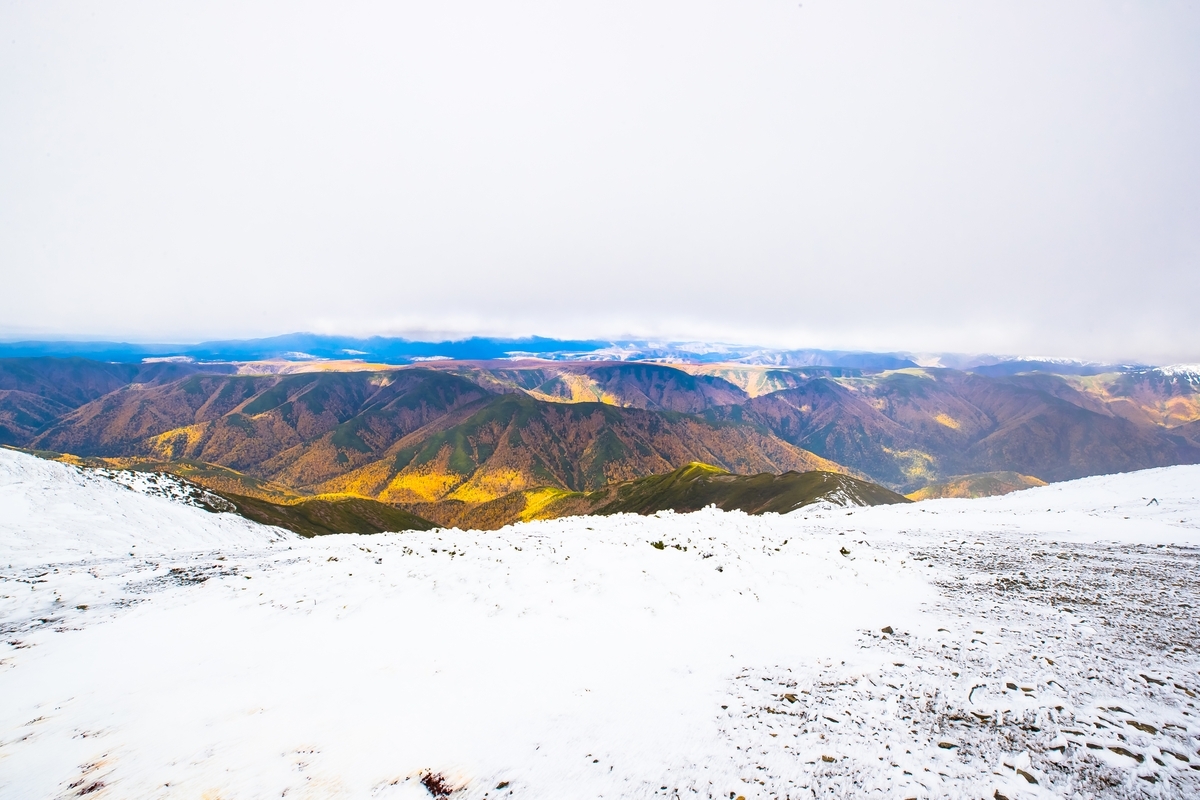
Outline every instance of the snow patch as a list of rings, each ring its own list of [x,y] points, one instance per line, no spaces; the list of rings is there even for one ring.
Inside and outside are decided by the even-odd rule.
[[[83,789],[123,797],[265,796],[460,797],[962,797],[1180,797],[1200,794],[1200,677],[1198,467],[1177,467],[1040,487],[1002,497],[868,508],[812,507],[783,516],[719,512],[578,518],[517,524],[496,532],[446,530],[305,539],[196,507],[167,483],[93,473],[7,451],[0,454],[0,796],[68,796]]]
[[[1165,376],[1174,377],[1182,377],[1194,381],[1200,381],[1200,364],[1176,364],[1157,368],[1153,371]]]
[[[180,482],[167,476],[83,469],[8,450],[0,450],[0,563],[41,564],[85,558],[119,556],[136,547],[145,552],[183,551],[294,538],[294,534],[254,523],[236,515],[202,511]]]

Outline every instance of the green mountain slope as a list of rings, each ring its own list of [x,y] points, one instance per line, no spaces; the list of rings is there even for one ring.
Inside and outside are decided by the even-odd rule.
[[[276,503],[257,498],[224,493],[220,495],[234,504],[238,514],[260,523],[284,528],[305,536],[314,536],[344,533],[357,533],[364,534],[432,529],[437,525],[405,510],[366,498],[341,497],[337,498],[308,498],[289,504]]]
[[[609,487],[597,493],[595,514],[626,513],[650,514],[661,510],[692,511],[713,505],[726,510],[740,510],[753,514],[772,512],[786,513],[817,502],[827,502],[842,506],[868,506],[909,502],[906,498],[883,487],[847,475],[823,471],[789,472],[778,474],[735,475],[705,464],[693,463],[665,475],[653,476]]]
[[[552,404],[521,395],[502,395],[487,402],[462,421],[436,424],[402,439],[384,458],[319,486],[320,491],[350,492],[401,504],[452,499],[473,503],[492,500],[515,491],[543,487],[580,491],[595,490],[610,483],[666,471],[698,459],[743,473],[814,469],[842,472],[842,468],[743,422],[714,423],[692,415],[617,407],[599,403]]]
[[[571,492],[553,488],[543,488],[515,492],[485,503],[473,504],[451,501],[414,505],[411,509],[446,526],[480,529],[496,529],[515,522],[580,515],[627,513],[650,514],[665,510],[688,512],[714,505],[725,510],[741,510],[751,514],[786,513],[821,501],[843,506],[864,506],[910,502],[906,498],[883,487],[842,474],[823,471],[772,473],[737,475],[710,465],[693,462],[670,472],[618,483],[590,492]]]

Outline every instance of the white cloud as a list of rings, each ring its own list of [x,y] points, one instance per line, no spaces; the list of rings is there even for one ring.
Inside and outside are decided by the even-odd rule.
[[[1200,10],[1190,4],[1029,3],[629,2],[556,4],[521,0],[511,3],[317,5],[218,3],[187,9],[150,3],[9,5],[0,11],[0,264],[5,282],[0,321],[8,331],[185,339],[324,328],[348,332],[436,330],[577,335],[634,334],[883,349],[1053,351],[1094,358],[1194,359],[1200,289]]]

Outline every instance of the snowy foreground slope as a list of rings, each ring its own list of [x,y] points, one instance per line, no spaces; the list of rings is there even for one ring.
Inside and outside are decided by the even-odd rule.
[[[807,509],[782,517],[708,511],[687,515],[571,519],[525,524],[491,533],[444,531],[305,539],[163,497],[146,477],[117,476],[137,492],[103,476],[0,449],[0,796],[121,798],[360,797],[566,798],[607,797],[1200,797],[1200,549],[1200,467],[1177,467],[1047,486],[1000,498],[859,509]]]

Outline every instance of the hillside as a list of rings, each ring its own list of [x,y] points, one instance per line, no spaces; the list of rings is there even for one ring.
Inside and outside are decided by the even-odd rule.
[[[31,358],[0,358],[0,390],[7,390],[49,399],[70,408],[74,408],[125,386],[162,384],[201,372],[217,374],[235,372],[235,366],[221,364],[200,366],[186,363],[161,363],[139,364],[106,363],[77,357],[65,358],[35,357]]]
[[[72,408],[54,399],[14,390],[0,390],[0,444],[17,445],[30,440],[42,429],[68,413]]]
[[[698,413],[709,407],[732,405],[744,402],[749,396],[744,390],[720,376],[693,372],[668,365],[636,362],[578,362],[507,361],[503,362],[432,362],[428,368],[443,370],[472,381],[489,390],[504,393],[524,393],[536,399],[558,402],[595,402],[624,407],[690,413]]]
[[[426,370],[338,373],[327,372],[261,376],[196,376],[155,387],[123,387],[72,412],[30,442],[35,448],[93,456],[140,455],[166,461],[189,460],[223,465],[267,480],[276,480],[297,488],[308,487],[370,461],[401,437],[488,395],[475,385],[453,376]]]
[[[574,492],[551,488],[518,491],[484,503],[469,504],[454,500],[412,505],[411,509],[443,525],[469,529],[492,530],[517,522],[554,519],[567,516],[627,513],[650,514],[666,510],[685,513],[712,506],[727,510],[740,510],[750,514],[785,513],[816,503],[853,507],[909,502],[906,498],[877,485],[842,474],[823,471],[794,472],[739,475],[705,464],[693,462],[670,472],[612,484],[591,492]]]
[[[275,503],[257,498],[228,494],[223,497],[234,504],[239,515],[259,523],[283,528],[307,537],[312,536],[350,533],[365,534],[433,529],[435,524],[400,508],[366,498],[344,497],[323,497],[307,498],[288,504]]]
[[[321,492],[351,492],[395,503],[412,503],[451,499],[473,503],[493,500],[515,491],[544,487],[591,492],[613,482],[669,471],[692,461],[705,461],[739,473],[818,469],[842,471],[839,466],[742,423],[715,423],[690,415],[617,407],[600,403],[551,403],[520,395],[497,396],[464,419],[434,424],[398,441],[382,458],[319,486]]]
[[[662,510],[689,512],[713,505],[723,510],[740,510],[751,514],[774,513],[784,514],[814,503],[824,503],[846,507],[860,507],[908,502],[906,498],[880,486],[845,475],[823,471],[764,473],[753,475],[735,475],[705,464],[693,463],[665,475],[653,476],[614,485],[595,493],[596,514],[628,513],[650,514]]]
[[[155,385],[176,380],[199,371],[196,366],[185,364],[109,364],[78,358],[0,358],[0,444],[25,446],[40,432],[84,404],[131,385]],[[216,365],[212,371],[233,371],[228,365]]]
[[[1181,463],[1200,463],[1200,448],[1163,425],[1130,420],[1096,406],[1096,398],[1080,390],[1082,380],[1046,375],[992,378],[942,369],[888,372],[867,376],[812,379],[796,387],[754,398],[742,406],[708,410],[709,418],[734,418],[754,422],[795,445],[862,472],[882,484],[909,492],[947,476],[1010,470],[1049,481]]]
[[[974,498],[998,496],[1029,488],[1046,485],[1045,482],[1033,477],[1012,472],[991,472],[972,475],[956,476],[944,481],[933,483],[907,495],[908,499],[915,501],[945,498]]]
[[[1095,404],[1097,408],[1135,423],[1163,426],[1169,428],[1200,420],[1200,365],[1154,368],[1118,373],[1112,373],[1064,380]]]

